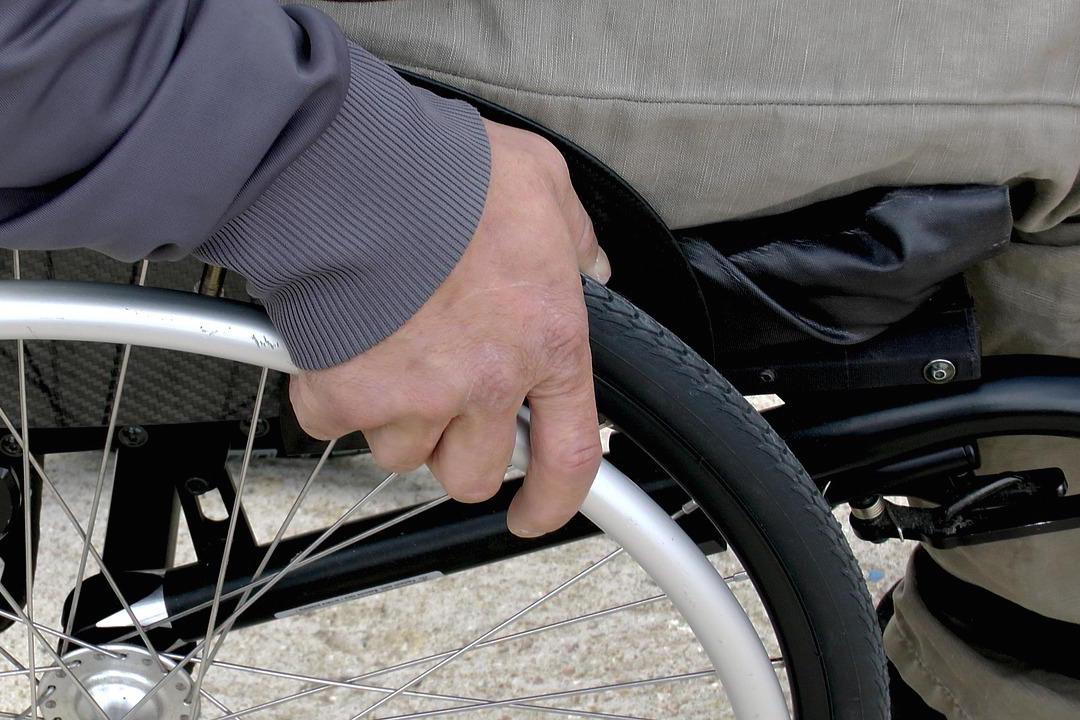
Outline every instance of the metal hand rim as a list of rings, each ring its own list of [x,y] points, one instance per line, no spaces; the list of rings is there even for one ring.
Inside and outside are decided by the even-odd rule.
[[[259,307],[176,291],[94,283],[14,280],[0,282],[0,339],[59,340],[129,344],[207,355],[290,373],[299,371],[289,358],[284,341]],[[786,704],[776,672],[750,620],[711,564],[680,528],[627,477],[605,461],[582,508],[581,512],[624,548],[666,593],[692,628],[710,658],[738,718],[787,718]],[[528,429],[527,410],[520,417],[514,464],[523,469],[528,465]]]

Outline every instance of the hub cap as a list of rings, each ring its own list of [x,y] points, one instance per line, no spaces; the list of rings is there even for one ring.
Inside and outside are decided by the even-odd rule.
[[[78,649],[64,655],[71,672],[57,669],[44,672],[40,684],[40,706],[49,720],[101,720],[101,714],[79,689],[78,683],[82,684],[111,720],[119,720],[139,702],[175,663],[163,658],[160,664],[146,649],[127,645],[108,645],[102,647],[117,657],[96,650]],[[192,682],[187,673],[180,669],[174,676],[173,680],[158,691],[130,720],[192,720],[192,705],[189,700]]]

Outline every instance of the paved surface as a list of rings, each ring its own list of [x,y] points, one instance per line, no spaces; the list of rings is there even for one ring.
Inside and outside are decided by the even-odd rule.
[[[527,564],[515,561],[374,596],[232,635],[218,658],[315,677],[338,677],[345,671],[364,672],[463,645],[610,551],[610,542],[598,539],[544,552]],[[423,682],[422,691],[480,698],[527,696],[705,668],[704,657],[684,624],[663,601],[598,620],[473,651]],[[548,705],[648,718],[718,718],[715,681],[707,678],[540,702]],[[619,558],[507,629],[508,633],[653,595],[657,589],[628,558]],[[78,542],[52,497],[45,497],[36,612],[39,618],[55,618],[77,567]],[[355,457],[332,460],[293,526],[296,533],[333,523],[359,495],[383,477],[368,459]],[[256,463],[251,476],[247,510],[261,539],[269,541],[313,463],[269,460]],[[311,682],[223,670],[209,673],[206,687],[232,711],[313,687]],[[300,701],[252,714],[257,718],[348,718],[381,695],[332,687]],[[48,468],[64,497],[85,522],[97,473],[97,455],[51,457]],[[881,546],[856,543],[857,553],[875,601],[901,574],[908,549],[897,543]],[[398,481],[373,501],[367,511],[377,512],[438,494],[436,483],[424,473],[414,473]],[[15,713],[25,708],[26,684],[2,679],[0,709]],[[379,711],[381,718],[440,706],[429,699],[402,697]],[[554,717],[520,707],[500,707],[468,717],[495,718]],[[0,638],[4,647],[22,659],[26,654],[25,633],[11,629]],[[431,663],[370,679],[373,684],[395,686],[406,681]],[[761,621],[765,616],[746,582],[736,590],[752,616]],[[716,563],[725,573],[739,569],[730,558],[721,556]],[[39,650],[38,664],[50,662]],[[193,558],[189,545],[180,552]]]

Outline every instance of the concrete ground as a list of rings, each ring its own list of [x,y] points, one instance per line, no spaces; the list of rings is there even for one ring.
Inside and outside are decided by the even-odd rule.
[[[293,673],[300,678],[269,677],[236,670],[210,671],[205,686],[219,703],[233,711],[314,687],[310,678],[340,678],[462,646],[607,553],[613,545],[602,538],[542,552],[526,561],[513,561],[372,596],[233,634],[217,659]],[[419,687],[423,692],[479,698],[520,697],[699,670],[708,667],[688,628],[664,600],[637,609],[472,651],[430,676]],[[644,718],[728,718],[713,677],[558,699],[544,699],[536,704]],[[628,557],[620,557],[506,629],[505,634],[656,594],[656,588]],[[78,542],[53,497],[45,493],[36,608],[39,620],[53,625],[77,567]],[[331,460],[292,529],[297,532],[326,526],[384,476],[366,457]],[[312,461],[261,460],[253,465],[247,499],[248,513],[261,539],[270,540],[310,469]],[[250,715],[257,718],[348,718],[382,696],[378,693],[335,687]],[[51,457],[47,469],[65,499],[84,523],[88,513],[100,460],[94,454]],[[901,576],[909,549],[896,542],[876,547],[856,540],[853,544],[875,601]],[[364,512],[379,512],[438,494],[437,484],[424,472],[416,472],[398,480],[371,502]],[[0,710],[15,714],[26,708],[27,683],[0,677]],[[375,715],[389,717],[445,706],[448,702],[416,697],[398,697]],[[501,707],[468,716],[495,719],[553,716],[522,707]],[[0,645],[19,659],[26,659],[26,634],[16,627],[0,636]],[[734,586],[739,598],[764,631],[764,614],[748,582]],[[428,663],[370,679],[371,684],[396,687],[432,664]],[[728,554],[714,560],[723,573],[735,572],[739,566]],[[220,717],[225,712],[210,707],[202,717]],[[39,648],[37,665],[52,662]],[[766,638],[767,650],[776,653],[774,639]],[[180,554],[194,558],[189,543]]]

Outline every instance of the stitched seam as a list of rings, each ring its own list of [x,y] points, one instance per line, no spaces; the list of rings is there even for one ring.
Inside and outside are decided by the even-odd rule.
[[[930,670],[924,663],[921,657],[908,637],[904,630],[898,622],[896,625],[896,634],[907,649],[911,657],[920,669],[935,687],[939,688],[948,698],[952,704],[954,709],[966,719],[971,720],[971,716],[964,707],[960,705],[959,701],[949,688],[942,684],[937,675]]]
[[[713,107],[802,107],[813,108],[844,107],[857,108],[868,107],[989,108],[1015,108],[1080,110],[1080,102],[1052,101],[903,101],[752,101],[748,100],[716,101],[668,99],[639,99],[616,96],[548,92],[519,88],[479,78],[475,78],[421,65],[408,65],[392,62],[396,66],[419,73],[432,73],[455,79],[480,83],[490,87],[535,96],[591,101],[609,101],[649,105],[683,105]]]

